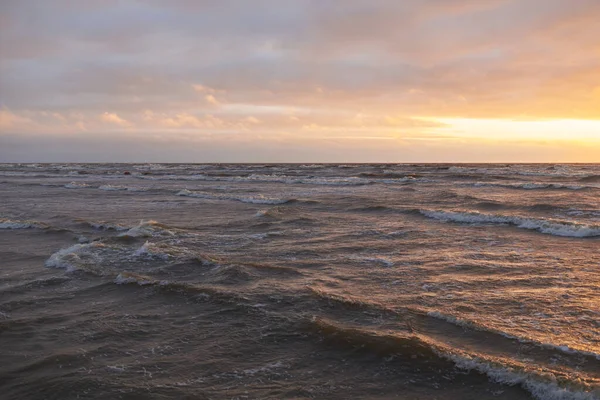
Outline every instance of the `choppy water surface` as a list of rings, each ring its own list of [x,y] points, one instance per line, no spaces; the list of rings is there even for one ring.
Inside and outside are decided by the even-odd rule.
[[[4,164],[0,168],[0,397],[36,399],[239,398],[564,399],[600,399],[600,165],[230,165]]]

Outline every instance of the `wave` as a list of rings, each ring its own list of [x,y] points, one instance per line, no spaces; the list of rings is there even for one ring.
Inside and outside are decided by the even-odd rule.
[[[494,382],[511,386],[519,385],[529,392],[536,400],[593,400],[597,399],[598,391],[586,385],[572,385],[568,378],[560,377],[562,382],[567,386],[580,386],[575,388],[569,388],[559,385],[557,377],[551,373],[548,374],[538,373],[526,369],[500,363],[493,363],[475,356],[440,352],[440,356],[449,360],[453,361],[458,368],[469,371],[472,370],[485,374]]]
[[[99,187],[98,188],[98,189],[108,191],[119,191],[128,190],[128,188],[124,186],[108,185],[103,185]]]
[[[48,228],[48,225],[44,224],[40,222],[28,220],[15,220],[0,218],[0,229],[26,229],[39,228],[43,229]]]
[[[96,230],[113,231],[126,231],[130,229],[130,228],[118,224],[114,224],[105,222],[94,222],[82,220],[78,220]]]
[[[226,195],[215,194],[203,192],[195,192],[185,189],[175,194],[178,196],[184,196],[188,197],[208,199],[213,200],[228,200],[237,201],[245,203],[262,204],[270,204],[275,205],[289,203],[297,200],[294,199],[283,199],[266,197],[261,195],[253,197],[241,197]]]
[[[582,177],[578,180],[581,182],[591,182],[596,183],[600,182],[600,175],[587,175],[589,176]]]
[[[74,182],[72,182],[65,185],[64,186],[64,187],[69,189],[73,189],[90,188],[91,186],[91,185],[84,183]]]
[[[55,277],[41,278],[22,282],[13,286],[3,287],[5,288],[0,289],[0,293],[17,292],[22,292],[26,290],[52,286],[58,285],[62,284],[71,280],[71,278],[62,276],[53,276]],[[0,318],[2,313],[0,311]]]
[[[388,331],[371,330],[360,327],[345,326],[321,317],[313,317],[305,323],[308,330],[321,336],[329,342],[338,346],[348,345],[354,348],[360,348],[381,356],[400,355],[417,361],[424,359],[429,368],[437,370],[455,367],[468,371],[472,370],[484,374],[492,381],[510,386],[519,385],[539,400],[592,400],[596,398],[597,390],[590,383],[559,371],[540,371],[521,362],[497,357],[487,358],[482,355],[470,353],[461,349],[450,347],[423,335]]]
[[[501,184],[499,183],[477,182],[475,183],[468,184],[469,186],[478,187],[495,187],[511,189],[534,190],[578,190],[595,189],[596,187],[592,186],[570,185],[571,184],[551,183],[527,182],[510,184],[506,183]]]
[[[567,345],[554,344],[541,342],[533,339],[516,336],[506,332],[488,327],[475,322],[463,319],[455,316],[442,313],[438,311],[431,311],[426,314],[429,316],[461,327],[502,336],[508,339],[515,340],[521,343],[533,344],[538,347],[548,349],[559,351],[566,354],[583,356],[592,358],[600,361],[600,354],[594,352],[572,348]]]
[[[423,215],[429,218],[450,222],[470,224],[488,224],[511,225],[519,228],[538,231],[542,233],[556,236],[569,237],[577,237],[579,238],[600,236],[600,225],[590,224],[583,224],[574,222],[548,219],[541,219],[495,214],[485,214],[473,211],[464,211],[462,212],[454,211],[417,210]]]
[[[112,185],[109,184],[98,187],[98,189],[106,191],[126,191],[139,192],[148,191],[148,189],[147,188],[135,187],[131,187],[119,185]]]
[[[130,272],[121,272],[114,278],[114,283],[118,285],[127,285],[152,286],[168,292],[175,292],[187,295],[193,296],[198,299],[211,299],[221,301],[240,306],[243,306],[249,303],[249,299],[242,295],[229,291],[211,286],[202,285],[173,281],[163,280],[159,280],[149,276]]]
[[[207,181],[244,182],[278,183],[335,186],[358,186],[369,185],[378,183],[393,184],[403,184],[415,182],[434,182],[433,180],[424,178],[419,178],[411,176],[403,176],[399,178],[385,179],[368,179],[364,177],[327,177],[305,176],[274,175],[262,174],[251,174],[247,176],[225,176],[201,175],[170,175],[152,176],[140,175],[135,177],[140,179],[157,180]]]
[[[349,256],[348,259],[360,262],[360,263],[379,266],[389,267],[393,267],[396,263],[394,261],[388,258],[384,257],[365,257],[353,256]]]
[[[146,241],[143,245],[134,252],[134,257],[149,258],[156,258],[164,260],[167,260],[173,256],[162,249],[158,246],[148,241]]]
[[[139,224],[118,235],[119,237],[128,238],[143,238],[157,236],[174,236],[174,233],[170,230],[168,230],[166,226],[157,222],[158,221],[151,220],[145,221],[141,220]]]
[[[57,268],[64,269],[68,272],[73,272],[87,265],[94,265],[100,262],[99,256],[92,251],[90,251],[106,247],[102,242],[91,242],[93,243],[81,244],[76,244],[58,251],[51,255],[45,262],[45,266],[49,268]]]
[[[508,175],[549,177],[558,178],[574,178],[585,177],[585,172],[569,170],[567,167],[555,166],[541,170],[529,170],[517,169],[514,167],[521,168],[523,167],[516,164],[502,167],[490,167],[486,168],[476,167],[468,167],[456,166],[450,167],[447,171],[451,173],[467,174],[490,175]]]
[[[331,306],[341,307],[346,309],[363,311],[368,312],[375,312],[378,314],[389,314],[395,318],[399,316],[398,312],[381,304],[343,295],[336,294],[320,288],[312,286],[307,286],[308,294],[312,297],[318,300],[327,302]],[[406,309],[411,315],[414,311]],[[408,330],[413,330],[408,324],[407,326]]]

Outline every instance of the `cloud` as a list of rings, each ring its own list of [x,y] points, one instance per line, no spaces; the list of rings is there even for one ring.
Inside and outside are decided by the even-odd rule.
[[[112,113],[106,112],[100,116],[101,120],[105,122],[123,127],[132,127],[132,124],[128,121],[120,117],[115,113]]]
[[[317,141],[320,135],[356,137],[427,137],[443,128],[442,118],[569,119],[600,119],[600,49],[597,39],[600,35],[600,1],[580,0],[574,3],[561,0],[369,0],[283,1],[273,0],[175,0],[171,1],[143,0],[132,2],[90,0],[85,2],[28,0],[0,2],[0,134],[94,135],[120,131],[171,135],[176,132],[210,138],[223,134],[240,141],[255,134],[279,142],[301,137]]]
[[[209,94],[205,96],[205,98],[206,102],[212,105],[216,106],[220,105],[219,101],[211,94]]]

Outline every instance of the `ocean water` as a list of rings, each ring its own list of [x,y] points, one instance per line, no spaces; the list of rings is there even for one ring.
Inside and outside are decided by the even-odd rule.
[[[488,399],[600,399],[600,165],[353,165],[1,164],[0,175],[0,398],[15,399]]]

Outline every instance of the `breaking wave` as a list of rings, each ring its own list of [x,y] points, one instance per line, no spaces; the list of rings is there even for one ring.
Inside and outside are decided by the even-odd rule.
[[[398,355],[406,356],[416,360],[424,360],[432,369],[448,368],[447,362],[452,362],[457,368],[468,371],[472,370],[485,375],[491,380],[501,384],[512,386],[519,385],[529,392],[537,400],[595,400],[597,393],[590,384],[580,380],[576,377],[557,371],[540,373],[534,368],[530,368],[525,364],[495,357],[489,358],[482,355],[469,353],[463,350],[440,343],[424,335],[388,331],[370,330],[359,327],[346,326],[321,317],[314,317],[306,321],[307,329],[321,336],[334,345],[341,346],[345,345],[366,350],[383,356]]]
[[[427,313],[427,315],[434,318],[465,328],[486,332],[502,336],[508,339],[515,340],[522,343],[534,344],[539,347],[559,351],[566,354],[574,354],[595,359],[600,361],[600,354],[589,351],[571,348],[567,345],[558,345],[549,343],[545,343],[529,338],[516,336],[509,333],[488,327],[475,322],[463,319],[455,316],[442,313],[438,311],[431,311]]]
[[[20,229],[43,228],[47,228],[48,226],[42,223],[34,221],[26,220],[15,220],[0,218],[0,229]]]
[[[377,183],[394,184],[402,184],[414,182],[433,182],[433,180],[411,176],[387,175],[389,179],[374,179],[370,178],[349,176],[350,177],[341,177],[337,176],[331,177],[301,176],[276,175],[258,174],[251,174],[247,176],[214,176],[213,175],[170,175],[154,176],[140,175],[135,178],[151,180],[170,180],[193,181],[213,181],[236,182],[282,183],[287,184],[322,185],[329,186],[357,186],[368,185]]]
[[[470,224],[488,224],[511,225],[519,228],[539,231],[539,232],[556,236],[571,237],[580,237],[578,238],[600,236],[600,225],[590,224],[583,224],[574,222],[548,219],[541,219],[495,214],[486,214],[473,211],[466,212],[450,211],[418,210],[421,214],[429,218],[450,222]]]
[[[209,193],[203,192],[195,192],[185,189],[180,191],[175,195],[181,196],[214,200],[228,200],[237,201],[245,203],[262,204],[271,204],[273,205],[289,203],[295,201],[295,199],[286,199],[274,198],[266,197],[261,195],[252,197],[242,197]]]
[[[148,221],[142,221],[137,225],[118,235],[119,237],[132,238],[144,238],[156,236],[173,236],[174,234],[172,231],[167,229],[165,225],[159,223],[156,221],[150,220]]]
[[[100,242],[91,242],[93,243],[81,244],[76,244],[58,251],[51,255],[45,262],[45,266],[49,268],[57,268],[64,269],[68,272],[72,272],[86,266],[94,266],[100,262],[100,256],[91,250],[103,249],[106,246]]]
[[[91,186],[91,185],[84,183],[74,182],[72,182],[65,185],[64,186],[64,187],[69,189],[73,189],[90,188]]]
[[[578,190],[593,189],[596,187],[590,186],[585,186],[568,184],[556,183],[524,182],[526,183],[514,183],[510,184],[506,183],[500,184],[501,183],[475,182],[477,183],[468,184],[469,186],[478,187],[495,187],[511,189],[534,190]]]

